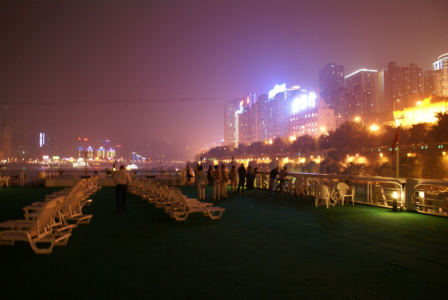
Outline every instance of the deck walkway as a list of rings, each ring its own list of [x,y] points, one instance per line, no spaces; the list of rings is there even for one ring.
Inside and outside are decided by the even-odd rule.
[[[75,229],[66,247],[55,247],[51,255],[36,255],[27,243],[19,242],[13,247],[0,246],[2,299],[32,298],[121,299],[150,298],[155,299],[310,299],[398,299],[420,299],[434,297],[442,298],[446,293],[446,276],[448,272],[448,219],[405,212],[393,213],[388,209],[359,205],[316,209],[311,202],[300,201],[296,198],[260,190],[246,192],[244,196],[233,194],[226,200],[214,201],[226,210],[221,220],[214,221],[199,215],[192,215],[184,222],[177,222],[162,211],[133,195],[129,195],[127,211],[123,213],[115,212],[114,188],[104,188],[93,197],[94,203],[85,212],[93,215],[91,223]],[[21,207],[40,199],[57,188],[27,187],[0,188],[0,222],[23,217]],[[196,198],[197,192],[194,187],[182,187],[183,193]],[[211,197],[211,189],[207,188],[207,198]]]

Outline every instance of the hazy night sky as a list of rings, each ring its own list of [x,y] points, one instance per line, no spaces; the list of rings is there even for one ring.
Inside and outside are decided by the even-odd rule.
[[[71,137],[84,136],[94,139],[111,139],[113,143],[128,143],[140,139],[160,139],[170,142],[177,138],[184,138],[199,146],[223,139],[223,100],[243,97],[252,91],[260,95],[269,91],[276,84],[299,85],[307,89],[317,87],[319,68],[330,62],[344,65],[346,75],[361,68],[381,69],[394,60],[401,66],[417,63],[424,71],[429,70],[439,55],[448,52],[448,0],[403,1],[270,1],[260,0],[216,1],[13,1],[3,0],[0,4],[0,119],[7,112],[14,133],[43,132]],[[139,99],[187,99],[183,101],[135,102]],[[35,101],[34,105],[4,104]],[[45,104],[45,101],[67,102],[71,104]],[[94,104],[75,104],[80,101],[105,102]]]

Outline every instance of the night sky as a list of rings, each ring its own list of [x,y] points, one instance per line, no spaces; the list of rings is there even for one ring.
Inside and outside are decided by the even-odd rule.
[[[306,89],[317,88],[319,68],[330,62],[344,65],[346,75],[361,68],[380,69],[395,60],[401,66],[417,63],[424,71],[429,70],[439,55],[448,52],[448,0],[360,1],[267,1],[263,0],[211,1],[15,1],[2,0],[0,4],[0,118],[7,114],[14,134],[43,132],[75,138],[81,136],[93,139],[110,139],[114,143],[127,144],[143,139],[173,141],[177,138],[185,138],[192,147],[223,140],[223,99],[242,98],[250,92],[267,93],[276,84],[299,85]]]

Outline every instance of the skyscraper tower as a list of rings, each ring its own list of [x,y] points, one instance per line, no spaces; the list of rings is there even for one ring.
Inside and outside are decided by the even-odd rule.
[[[433,70],[439,72],[438,78],[439,78],[436,83],[436,92],[437,96],[442,97],[448,97],[448,53],[439,56],[437,61],[433,63]]]
[[[333,63],[329,63],[320,69],[319,74],[319,91],[322,98],[327,104],[330,108],[335,110],[335,114],[337,114],[340,107],[344,103],[343,99],[344,95],[344,67],[341,65],[337,65]]]
[[[227,145],[234,144],[235,142],[235,114],[238,110],[240,106],[240,102],[239,98],[234,100],[226,101],[224,107],[224,144]]]
[[[411,63],[409,67],[398,67],[396,61],[390,61],[386,69],[380,71],[380,87],[385,91],[380,90],[380,94],[384,95],[384,100],[385,110],[389,112],[394,110],[394,103],[399,101],[403,105],[413,96],[423,93],[424,89],[422,71],[416,64]],[[382,85],[381,81],[383,81],[385,85]]]
[[[346,117],[351,117],[358,116],[370,113],[374,111],[379,112],[379,106],[377,94],[378,88],[378,79],[377,70],[373,70],[361,69],[345,77],[345,106],[340,113]]]

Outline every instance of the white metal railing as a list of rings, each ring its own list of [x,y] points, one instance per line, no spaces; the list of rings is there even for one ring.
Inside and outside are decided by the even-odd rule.
[[[426,214],[430,214],[444,216],[448,216],[448,181],[430,181],[418,180],[418,183],[414,187],[412,197],[412,201],[415,206],[416,211]]]
[[[26,179],[25,172],[20,170],[0,170],[0,185],[4,185],[9,186],[9,185],[20,186],[24,186],[26,181]]]
[[[331,175],[312,173],[298,173],[292,172],[287,175],[292,180],[288,180],[285,187],[290,190],[294,190],[296,194],[312,197],[316,196],[317,191],[319,184],[326,183],[332,191],[338,182],[345,182],[351,188],[355,190],[355,202],[384,207],[391,207],[396,199],[398,207],[406,208],[405,186],[407,179],[403,178],[384,177],[374,176],[335,175]],[[260,172],[257,188],[267,189],[269,186],[269,172]]]

